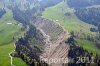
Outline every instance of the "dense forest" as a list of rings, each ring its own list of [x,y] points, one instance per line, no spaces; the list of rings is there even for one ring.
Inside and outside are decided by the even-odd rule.
[[[68,66],[99,66],[100,64],[100,56],[97,54],[94,56],[92,52],[90,52],[87,50],[86,50],[82,47],[76,45],[77,41],[76,42],[74,33],[71,33],[71,37],[65,42],[68,43],[69,43],[71,48],[69,51],[69,55],[68,53],[69,58],[74,58],[70,60],[69,59],[70,63],[68,63]],[[82,40],[82,39],[81,38],[81,40]]]
[[[39,2],[41,3],[40,4],[42,8],[44,8],[48,7],[53,6],[62,1],[63,0],[44,0],[46,1],[43,0]]]
[[[68,0],[67,4],[71,7],[75,8],[79,8],[91,6],[96,5],[100,5],[100,0]]]
[[[83,21],[87,23],[92,24],[98,27],[98,30],[100,30],[100,8],[96,8],[92,7],[93,8],[84,8],[76,9],[76,12],[75,13],[78,18]]]
[[[32,64],[32,66],[35,65],[36,61],[39,65],[42,65],[42,62],[44,65],[45,62],[40,61],[40,58],[39,57],[42,51],[41,52],[42,49],[43,43],[44,45],[43,41],[43,37],[39,30],[35,29],[37,28],[32,25],[31,26],[30,24],[29,29],[26,34],[26,36],[19,39],[16,43],[16,52],[18,53],[14,54],[14,57],[20,57],[23,61],[27,62],[25,63],[31,66]]]
[[[5,9],[0,8],[0,18],[6,13]]]
[[[30,9],[23,11],[18,8],[17,7],[12,9],[13,14],[13,18],[17,21],[21,23],[25,26],[25,25],[29,25],[30,24],[30,20],[33,19],[34,19],[39,16],[41,16],[41,11],[42,13],[41,7],[40,9],[37,5],[36,7],[34,7],[31,9]]]

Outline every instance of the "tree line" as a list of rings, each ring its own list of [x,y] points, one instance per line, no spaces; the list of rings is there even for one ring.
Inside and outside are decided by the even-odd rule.
[[[4,8],[0,8],[0,19],[6,12],[6,10]]]
[[[76,9],[77,8],[84,8],[90,6],[96,5],[100,5],[100,0],[68,0],[67,3],[69,6]]]
[[[95,56],[92,52],[89,52],[85,49],[82,47],[76,45],[75,43],[77,43],[75,40],[75,38],[73,34],[73,32],[70,38],[67,38],[69,39],[65,42],[69,44],[71,48],[70,49],[68,55],[68,57],[72,59],[72,61],[71,59],[69,64],[68,62],[68,66],[100,66],[100,55],[96,54]]]
[[[76,12],[75,13],[78,18],[83,21],[90,24],[97,26],[99,31],[100,31],[100,8],[96,8],[92,7],[93,8],[80,8],[76,9]]]

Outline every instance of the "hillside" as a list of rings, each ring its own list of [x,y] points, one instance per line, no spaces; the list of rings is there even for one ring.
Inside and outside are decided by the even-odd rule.
[[[30,2],[33,2],[31,1],[27,1],[23,0],[25,1],[19,0],[17,0],[13,2],[14,1],[8,0],[0,0],[0,50],[3,50],[1,51],[0,52],[0,59],[1,63],[0,61],[0,66],[11,66],[12,64],[16,66],[21,66],[19,65],[23,66],[27,66],[25,62],[21,61],[23,60],[18,57],[11,57],[10,53],[11,55],[11,53],[15,53],[15,49],[16,49],[15,45],[14,45],[17,40],[19,39],[17,38],[23,37],[26,32],[27,29],[24,28],[23,24],[19,23],[21,22],[14,19],[14,14],[12,10],[15,10],[13,9],[17,6],[19,7],[18,10],[19,8],[22,12],[27,9],[24,8],[24,5],[27,5],[31,3],[31,4],[30,7],[31,8],[35,7],[33,6],[34,4]],[[28,10],[28,5],[27,8]],[[15,4],[16,2],[16,6]],[[6,64],[5,62],[6,60]]]
[[[44,12],[43,13],[43,17],[44,17],[51,20],[56,21],[62,26],[60,27],[63,27],[66,31],[69,30],[67,31],[76,33],[76,36],[78,31],[78,36],[79,34],[81,38],[85,36],[83,35],[84,33],[86,37],[87,34],[87,36],[90,35],[93,37],[96,35],[96,32],[91,32],[90,30],[91,28],[95,28],[97,27],[90,24],[86,23],[85,22],[80,20],[75,14],[76,9],[75,11],[72,7],[71,9],[67,4],[66,6],[66,2],[62,2],[52,7],[46,8]],[[95,53],[99,53],[100,50],[95,46],[97,44],[93,43],[92,44],[91,46],[91,41],[89,41],[85,39],[86,40],[80,39],[78,38],[77,40],[77,38],[75,39],[77,43],[76,44],[78,43],[78,45],[83,47],[89,51],[92,52],[93,51]],[[84,43],[82,42],[85,41]],[[95,49],[92,49],[93,48]]]
[[[33,24],[32,22],[33,25],[29,27],[29,32],[28,30],[27,34],[25,38],[20,38],[16,44],[16,51],[17,51],[19,56],[23,59],[26,59],[27,64],[32,65],[30,64],[34,64],[35,61],[32,61],[32,59],[35,59],[37,63],[38,62],[40,65],[44,64],[38,61],[41,59],[43,59],[41,60],[49,65],[56,66],[61,66],[63,63],[64,62],[58,63],[59,62],[55,63],[46,62],[45,59],[49,59],[48,60],[55,58],[53,59],[60,58],[58,59],[63,58],[64,58],[64,59],[68,57],[69,45],[64,42],[71,36],[68,33],[63,30],[63,28],[62,28],[56,23],[52,21],[42,18],[39,19],[33,20],[32,19]],[[29,59],[31,62],[31,63],[28,61]],[[26,50],[27,52],[27,53],[25,52]],[[34,53],[35,51],[35,55]],[[65,54],[62,54],[63,53]]]
[[[0,62],[1,60],[0,64],[1,66],[5,66],[6,65],[10,66],[10,62],[9,53],[16,48],[14,48],[14,43],[17,38],[21,36],[23,32],[21,31],[21,27],[23,26],[18,25],[16,21],[12,18],[12,14],[11,10],[7,9],[6,10],[6,14],[1,17],[3,18],[0,18],[0,50],[3,50],[1,51],[0,52]],[[15,61],[13,62],[16,66],[17,64],[17,62],[22,62],[21,65],[25,65],[25,64],[22,60],[18,58],[14,58],[13,60]],[[5,62],[6,60],[6,64]]]
[[[16,41],[15,46],[14,44],[15,50],[14,52],[14,50],[8,53],[11,55],[9,56],[14,58],[13,61],[11,61],[15,66],[18,61],[18,60],[20,61],[19,59],[17,60],[16,58],[20,58],[29,65],[34,65],[34,63],[33,58],[34,59],[38,62],[42,59],[48,58],[46,59],[59,58],[66,58],[68,57],[69,45],[64,42],[66,41],[68,37],[70,37],[69,33],[64,31],[64,29],[63,28],[58,25],[60,24],[53,22],[55,21],[51,21],[47,19],[45,19],[40,17],[40,18],[41,19],[37,18],[40,14],[39,7],[38,3],[35,4],[34,5],[31,9],[30,6],[32,6],[31,2],[32,2],[34,1],[28,1],[24,0],[23,3],[19,0],[17,2],[17,0],[13,2],[13,1],[8,0],[7,2],[1,1],[3,2],[7,5],[4,5],[9,8],[7,12],[9,15],[9,19],[7,15],[6,19],[7,17],[9,20],[13,20],[14,21],[11,21],[15,23],[8,22],[8,19],[7,21],[8,23],[6,24],[10,25],[14,25],[16,27],[17,25],[19,29],[14,29],[14,27],[12,28],[17,31],[15,33],[14,35],[14,36],[10,33],[8,33],[12,35],[12,38],[10,39],[14,39],[16,37],[17,40],[17,37],[19,38],[17,42],[16,40],[12,41],[12,42]],[[53,66],[57,65],[61,65],[64,63],[54,64],[56,63],[51,64],[53,63],[47,63],[46,62],[44,59],[43,62],[44,62],[47,64],[53,65]],[[29,28],[27,32],[25,33],[24,33],[24,37],[20,37],[23,35],[23,33],[22,31],[23,27],[24,29]],[[4,34],[6,37],[4,38],[8,39],[6,35]],[[22,34],[22,35],[19,35],[21,32]],[[20,64],[23,65],[24,65],[24,63]],[[12,31],[12,29],[10,30],[8,31]],[[2,63],[0,64],[3,64],[3,60]],[[29,5],[29,8],[28,6],[26,5]],[[17,35],[16,33],[17,33],[19,34]],[[9,44],[11,45],[13,43]],[[10,14],[9,12],[10,10]],[[3,18],[2,20],[4,20]],[[51,27],[52,25],[52,29]],[[12,32],[13,34],[14,32]],[[8,46],[10,47],[12,46]],[[3,53],[2,55],[4,55]],[[35,3],[35,0],[34,2]],[[15,3],[17,4],[14,4]],[[19,7],[16,7],[17,6]],[[28,8],[25,8],[26,7]],[[8,45],[8,42],[7,43]],[[63,53],[65,54],[62,54]],[[31,62],[33,63],[30,63]]]
[[[100,18],[100,10],[99,5],[100,1],[98,0],[51,0],[0,0],[0,66],[99,66],[100,64]]]
[[[43,17],[53,20],[56,20],[54,21],[58,20],[58,21],[61,25],[63,27],[67,30],[71,31],[78,31],[79,32],[81,30],[87,32],[91,32],[88,30],[92,27],[96,27],[95,26],[85,23],[80,20],[76,17],[74,13],[75,11],[75,10],[68,7],[69,6],[65,4],[67,3],[62,2],[56,5],[57,6],[50,7],[46,9],[45,10],[43,13]],[[53,15],[53,16],[52,17],[52,15]],[[66,27],[66,25],[67,25],[67,26]],[[83,27],[82,28],[82,26],[83,26]],[[84,27],[85,26],[87,27]],[[79,30],[77,30],[77,29],[78,29]]]

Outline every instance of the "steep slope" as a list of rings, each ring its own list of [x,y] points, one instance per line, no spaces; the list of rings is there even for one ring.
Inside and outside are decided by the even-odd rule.
[[[4,2],[3,4],[4,0],[0,0],[0,66],[11,66],[11,60],[9,56],[10,53],[15,50],[14,44],[17,39],[22,36],[23,36],[24,32],[25,34],[24,30],[21,29],[23,28],[22,24],[20,24],[15,20],[14,20],[12,11],[6,7],[4,7]],[[11,59],[13,60],[12,63],[16,66],[18,65],[19,66],[19,65],[24,66],[22,65],[26,66],[25,62],[24,62],[19,58],[18,57],[16,58]]]
[[[85,23],[78,19],[76,15],[73,13],[75,13],[75,9],[69,8],[66,4],[65,0],[64,1],[60,3],[59,2],[62,0],[57,1],[56,3],[58,3],[60,4],[55,5],[55,3],[56,0],[52,0],[54,4],[51,4],[48,6],[56,5],[52,7],[48,8],[47,8],[45,12],[44,11],[42,18],[41,15],[41,9],[39,4],[37,0],[6,0],[2,1],[5,5],[3,6],[7,7],[12,10],[13,14],[12,13],[14,19],[20,23],[22,23],[17,25],[23,25],[24,27],[24,29],[28,29],[26,33],[24,33],[24,36],[23,36],[16,41],[15,46],[15,51],[17,51],[13,53],[11,52],[8,54],[12,57],[19,57],[27,64],[31,66],[49,66],[47,65],[56,66],[63,66],[64,62],[68,62],[67,59],[69,54],[74,58],[72,54],[76,53],[74,54],[75,58],[76,57],[78,53],[80,57],[81,55],[85,56],[85,50],[83,49],[85,46],[85,49],[89,49],[90,52],[93,51],[96,53],[99,52],[99,49],[91,43],[88,39],[91,40],[90,34],[91,35],[95,36],[95,32],[91,32],[90,29],[91,27],[96,28],[95,26]],[[79,41],[76,39],[77,46],[80,42],[81,45],[78,46],[81,46],[85,43],[86,43],[83,48],[76,46],[72,48],[66,41],[70,38],[70,36],[67,30],[68,30],[71,32],[75,31],[76,32],[75,39],[76,37],[80,40]],[[71,41],[68,42],[71,44],[72,44],[75,42],[74,37],[72,43],[70,43]],[[87,41],[87,44],[86,41],[84,42],[84,34]],[[13,23],[9,23],[7,24],[11,24]],[[87,40],[88,35],[89,37]],[[87,55],[90,53],[86,52],[88,53]],[[56,61],[59,60],[61,61]],[[46,5],[48,5],[47,3]],[[83,43],[82,41],[83,39]],[[90,45],[92,44],[92,46]],[[75,52],[74,50],[75,48]],[[2,34],[2,31],[1,32]],[[73,33],[72,34],[73,36]],[[72,38],[71,39],[72,41]],[[70,51],[72,52],[69,52]]]
[[[65,40],[68,40],[66,39],[70,37],[69,33],[68,33],[63,30],[64,29],[60,27],[60,25],[55,22],[51,21],[47,19],[41,18],[43,19],[38,19],[36,20],[41,20],[34,23],[34,21],[33,24],[35,24],[36,27],[38,27],[45,37],[46,38],[45,42],[46,42],[44,49],[45,48],[42,55],[41,54],[41,59],[45,60],[46,59],[50,60],[53,59],[63,59],[61,58],[65,59],[63,60],[64,62],[66,58],[68,58],[69,45],[65,43]],[[62,66],[63,62],[59,62],[53,63],[49,62],[50,65],[55,66]]]
[[[18,41],[17,43],[16,41],[16,50],[19,56],[20,57],[26,62],[28,63],[26,64],[33,65],[34,65],[34,62],[38,62],[40,65],[44,63],[40,63],[40,61],[41,61],[47,64],[54,66],[62,66],[63,62],[49,62],[44,59],[46,59],[50,60],[53,59],[54,59],[54,60],[58,58],[59,59],[63,59],[61,58],[65,59],[63,61],[67,58],[68,58],[68,52],[70,48],[68,44],[65,43],[65,42],[70,35],[63,30],[63,28],[61,28],[58,24],[54,22],[43,18],[38,18],[40,19],[32,20],[33,21],[32,25],[29,26],[29,31],[27,32],[25,37],[24,38],[20,38]],[[34,59],[37,61],[32,61]],[[26,61],[24,60],[25,58],[26,60]],[[29,60],[31,61],[28,61]]]
[[[65,59],[68,55],[69,47],[70,46],[65,43],[65,42],[69,36],[68,33],[65,32],[63,28],[58,25],[60,24],[58,24],[53,21],[52,21],[39,17],[38,16],[37,14],[41,12],[37,12],[40,10],[35,10],[39,7],[38,5],[33,7],[32,9],[28,8],[27,7],[24,11],[23,9],[23,5],[27,5],[26,0],[23,1],[25,4],[22,3],[22,0],[20,3],[16,2],[15,1],[10,3],[12,5],[8,5],[10,4],[8,3],[6,6],[12,10],[13,14],[13,18],[17,21],[21,23],[27,28],[28,25],[29,29],[25,35],[24,36],[26,37],[19,38],[19,39],[16,43],[16,49],[17,55],[15,52],[14,56],[17,57],[15,56],[22,58],[22,60],[26,62],[26,63],[30,65],[34,65],[34,61],[39,62],[41,59],[45,59],[45,58],[49,59],[53,59],[54,57],[57,58],[63,58]],[[44,60],[43,61],[47,64],[49,64],[48,62],[47,62]],[[18,7],[21,5],[17,5],[20,4],[21,2],[22,4],[21,7]],[[60,66],[64,63],[61,63],[63,62],[59,63]],[[15,6],[14,3],[14,2],[17,3],[16,4]],[[55,65],[51,63],[50,64],[50,65]],[[18,6],[17,8],[13,8],[17,6]],[[37,17],[40,18],[40,19],[35,18]],[[33,0],[32,2],[35,3]],[[65,50],[64,51],[64,52],[61,51]],[[56,66],[58,64],[57,62]],[[33,23],[30,22],[32,21]],[[32,1],[28,1],[30,2]],[[30,4],[29,6],[31,6]],[[35,61],[33,60],[35,59]],[[34,20],[31,20],[32,19]],[[65,54],[62,54],[63,53]]]
[[[45,9],[45,11],[43,13],[43,17],[54,21],[57,21],[64,29],[69,31],[70,32],[74,32],[75,36],[76,39],[75,39],[77,43],[75,44],[79,44],[77,45],[84,47],[84,49],[86,49],[91,52],[92,52],[96,53],[94,54],[99,53],[100,50],[96,47],[96,43],[93,42],[93,40],[91,41],[87,39],[85,39],[87,35],[88,37],[87,38],[89,38],[90,35],[91,39],[93,39],[91,38],[97,39],[95,38],[97,33],[95,32],[91,32],[90,29],[93,28],[98,28],[96,26],[86,23],[85,22],[80,20],[75,14],[75,12],[76,10],[72,8],[69,7],[66,3],[67,2],[62,2],[56,5]],[[98,34],[97,36],[99,36]],[[92,41],[92,45],[91,43]],[[95,49],[92,49],[93,48]]]
[[[11,61],[9,55],[9,53],[15,49],[14,47],[14,43],[18,37],[22,36],[24,32],[25,31],[21,31],[22,26],[16,23],[18,22],[13,19],[13,15],[11,10],[5,8],[6,12],[3,16],[2,14],[2,17],[0,19],[0,66],[11,66],[11,62],[10,61]],[[26,66],[25,62],[24,62],[19,58],[13,58],[13,62],[12,62],[14,65],[18,65],[19,62],[21,66],[22,65]],[[0,13],[1,15],[1,11]]]

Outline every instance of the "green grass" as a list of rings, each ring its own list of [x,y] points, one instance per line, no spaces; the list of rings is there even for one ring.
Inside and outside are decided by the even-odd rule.
[[[81,21],[81,20],[78,19],[74,13],[76,11],[74,9],[67,7],[69,6],[65,4],[67,3],[62,2],[54,6],[47,8],[46,9],[43,13],[43,15],[42,13],[43,17],[51,20],[56,20],[54,21],[59,20],[58,22],[61,26],[62,27],[67,31],[71,32],[72,31],[80,33],[85,33],[83,34],[95,36],[97,34],[95,32],[91,32],[90,29],[91,27],[95,27],[96,28],[95,26],[91,25]],[[94,45],[96,44],[87,40],[78,40],[76,41],[80,44],[77,45],[84,47],[83,48],[91,52],[95,53],[99,53],[100,51],[100,49],[96,49],[98,48]],[[66,16],[64,14],[66,13],[67,13],[71,14]]]
[[[87,40],[81,40],[81,41],[78,39],[74,39],[78,42],[76,44],[79,46],[83,47],[83,48],[88,50],[89,52],[93,52],[95,54],[99,54],[100,56],[100,51],[95,45],[95,43]]]
[[[0,66],[10,66],[10,62],[9,53],[10,52],[14,49],[13,48],[12,44],[7,44],[9,45],[0,46]]]
[[[20,30],[21,27],[17,25],[15,25],[16,21],[12,18],[12,12],[9,10],[7,10],[7,12],[0,20],[0,32],[1,30],[0,37],[0,46],[2,44],[6,44],[13,41],[13,39],[12,39],[15,34],[18,30]],[[11,24],[6,24],[8,23],[13,23]]]
[[[50,19],[50,20],[59,20],[60,25],[62,26],[63,28],[65,28],[66,30],[68,30],[68,31],[77,31],[77,32],[80,32],[81,29],[84,33],[87,33],[88,32],[88,33],[92,33],[92,32],[90,32],[90,29],[91,27],[95,27],[96,26],[91,25],[81,21],[76,16],[76,15],[74,15],[75,10],[68,7],[64,2],[62,2],[56,5],[56,6],[50,7],[46,9],[45,11],[43,12],[43,17],[47,18],[47,19]],[[63,14],[68,13],[71,14],[69,16],[66,16]],[[93,34],[94,34],[94,33]]]
[[[4,17],[0,18],[0,66],[11,66],[10,63],[11,59],[9,57],[9,53],[13,51],[14,51],[15,48],[14,47],[15,40],[13,40],[13,37],[17,38],[16,39],[21,36],[23,35],[24,31],[23,32],[20,30],[22,26],[20,26],[16,25],[16,21],[13,19],[13,15],[11,10],[7,9],[5,10],[8,12],[4,15],[2,16]],[[26,62],[24,62],[19,58],[13,58],[13,64],[17,66],[28,66],[24,63]],[[11,24],[6,24],[8,23],[13,23]]]
[[[14,58],[13,60],[13,64],[16,66],[29,66],[27,65],[26,64],[25,62],[21,62],[23,61],[19,58]]]
[[[1,46],[0,47],[0,66],[12,66],[10,64],[10,60],[9,53],[13,51],[15,49],[13,45],[14,43],[14,42],[9,44]],[[26,64],[19,58],[13,58],[13,64],[17,66],[26,66]]]

